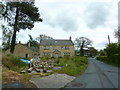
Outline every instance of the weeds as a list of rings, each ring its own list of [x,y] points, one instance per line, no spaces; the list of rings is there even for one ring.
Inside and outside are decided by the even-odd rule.
[[[18,72],[22,69],[23,69],[28,66],[27,64],[19,60],[20,59],[16,57],[13,55],[9,54],[7,55],[2,57],[2,62],[4,66],[10,70],[17,71]]]
[[[57,70],[58,73],[65,73],[72,76],[75,76],[80,74],[86,69],[88,61],[86,57],[75,56],[73,57],[68,57],[58,58],[58,62],[60,62],[56,65],[60,66],[63,66],[61,70]]]

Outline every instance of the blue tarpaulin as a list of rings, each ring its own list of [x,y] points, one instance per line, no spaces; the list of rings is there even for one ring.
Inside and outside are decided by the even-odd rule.
[[[22,61],[26,63],[26,64],[30,64],[30,61],[29,60],[21,59],[20,60]]]

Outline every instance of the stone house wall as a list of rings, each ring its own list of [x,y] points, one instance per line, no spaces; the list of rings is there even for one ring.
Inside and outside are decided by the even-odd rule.
[[[53,57],[53,51],[56,49],[61,52],[61,57],[65,56],[64,55],[64,53],[70,53],[70,56],[74,56],[74,46],[70,45],[72,46],[67,46],[70,48],[67,50],[60,48],[65,46],[46,46],[49,47],[48,51],[47,48],[45,51],[45,46],[41,46],[41,44],[39,48],[40,53],[40,57],[43,57],[44,55],[44,53],[50,53],[50,56]]]
[[[31,58],[32,58],[39,53],[33,51],[28,47],[25,46],[21,44],[18,44],[15,46],[14,55],[22,57]]]

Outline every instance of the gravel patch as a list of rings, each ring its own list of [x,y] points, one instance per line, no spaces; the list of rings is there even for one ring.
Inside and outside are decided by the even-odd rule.
[[[72,80],[76,78],[76,77],[71,76],[64,74],[53,74],[48,76],[42,77],[35,78],[37,77],[34,78],[33,76],[30,81],[35,84],[38,88],[59,88],[63,87],[68,83],[72,81]]]

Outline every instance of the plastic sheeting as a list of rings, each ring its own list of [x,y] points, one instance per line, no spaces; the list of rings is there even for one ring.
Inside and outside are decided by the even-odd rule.
[[[26,63],[26,64],[30,64],[30,61],[29,60],[21,59],[20,60],[22,61]]]

